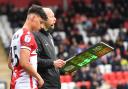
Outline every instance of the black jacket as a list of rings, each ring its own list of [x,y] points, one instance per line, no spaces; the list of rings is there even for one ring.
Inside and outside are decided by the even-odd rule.
[[[55,52],[55,50],[52,37],[50,34],[42,30],[39,32],[34,33],[35,39],[37,43],[38,47],[38,51],[37,52],[38,56],[37,57],[38,65],[37,70],[38,72],[44,80],[44,84],[42,88],[40,89],[58,89],[62,88],[60,86],[60,79],[59,70],[54,67],[53,62],[53,61],[57,59]]]

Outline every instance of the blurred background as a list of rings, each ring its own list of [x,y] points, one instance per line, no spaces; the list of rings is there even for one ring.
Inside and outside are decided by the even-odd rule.
[[[105,42],[115,48],[114,51],[100,58],[96,61],[92,63],[87,66],[82,68],[74,73],[68,74],[61,73],[60,79],[61,79],[62,89],[128,89],[128,0],[0,0],[0,89],[9,89],[9,84],[11,75],[11,71],[7,68],[7,58],[9,50],[9,46],[11,38],[13,34],[17,29],[21,28],[25,20],[28,7],[32,5],[32,4],[36,4],[49,7],[54,11],[57,19],[55,31],[52,34],[54,38],[55,43],[56,53],[59,58],[65,59],[65,60],[78,53],[101,41]]]

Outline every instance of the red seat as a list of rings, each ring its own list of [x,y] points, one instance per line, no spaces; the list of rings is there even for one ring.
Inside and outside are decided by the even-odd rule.
[[[119,83],[126,84],[128,80],[126,79],[122,79],[118,81],[121,82]]]
[[[124,74],[123,75],[125,79],[128,79],[128,72],[126,71],[122,73]]]
[[[104,73],[103,78],[105,81],[109,80],[109,74],[105,74]]]
[[[116,88],[118,83],[118,80],[112,80],[111,82],[111,80],[107,82],[114,88]]]
[[[77,82],[76,84],[77,88],[80,88],[83,84],[83,82],[79,81],[81,82]]]
[[[116,79],[116,75],[115,72],[111,72],[113,73],[109,73],[108,76],[109,76],[109,80],[111,80],[112,81]]]
[[[77,88],[81,88],[79,87],[84,86],[88,89],[90,89],[91,84],[90,81],[85,81],[83,82],[81,81],[76,83]]]
[[[116,72],[116,79],[119,80],[123,80],[124,79],[123,76],[123,72]]]
[[[60,77],[60,82],[63,83],[65,82],[64,77],[62,74]]]
[[[71,82],[72,82],[72,76],[70,75],[64,75],[64,81],[68,83]]]
[[[115,73],[113,71],[112,73],[108,73],[103,75],[103,79],[106,81],[111,80],[115,80],[116,78],[115,77]]]
[[[91,84],[90,81],[85,81],[84,83],[83,81],[83,85],[84,85],[88,88],[86,89],[90,89]]]

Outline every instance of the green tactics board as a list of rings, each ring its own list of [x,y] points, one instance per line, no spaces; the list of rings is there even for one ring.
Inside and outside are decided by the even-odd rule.
[[[104,55],[112,51],[114,48],[103,42],[99,42],[101,43],[97,43],[97,44],[82,52],[66,60],[66,64],[61,70],[65,72],[69,72],[69,73],[81,68],[81,67],[85,66],[93,61],[94,61]]]

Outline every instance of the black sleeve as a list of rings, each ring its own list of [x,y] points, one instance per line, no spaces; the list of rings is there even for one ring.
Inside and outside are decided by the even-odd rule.
[[[40,38],[39,39],[38,33],[34,32],[36,33],[33,33],[37,44],[38,45],[37,58],[38,66],[42,68],[53,68],[54,67],[53,62],[53,60],[48,58],[43,58],[40,56],[47,56],[44,54],[46,54],[44,50],[43,49],[43,45]]]
[[[41,66],[43,68],[53,68],[54,67],[53,62],[51,59],[42,59],[42,58],[38,56],[37,58],[38,64],[38,66]]]

